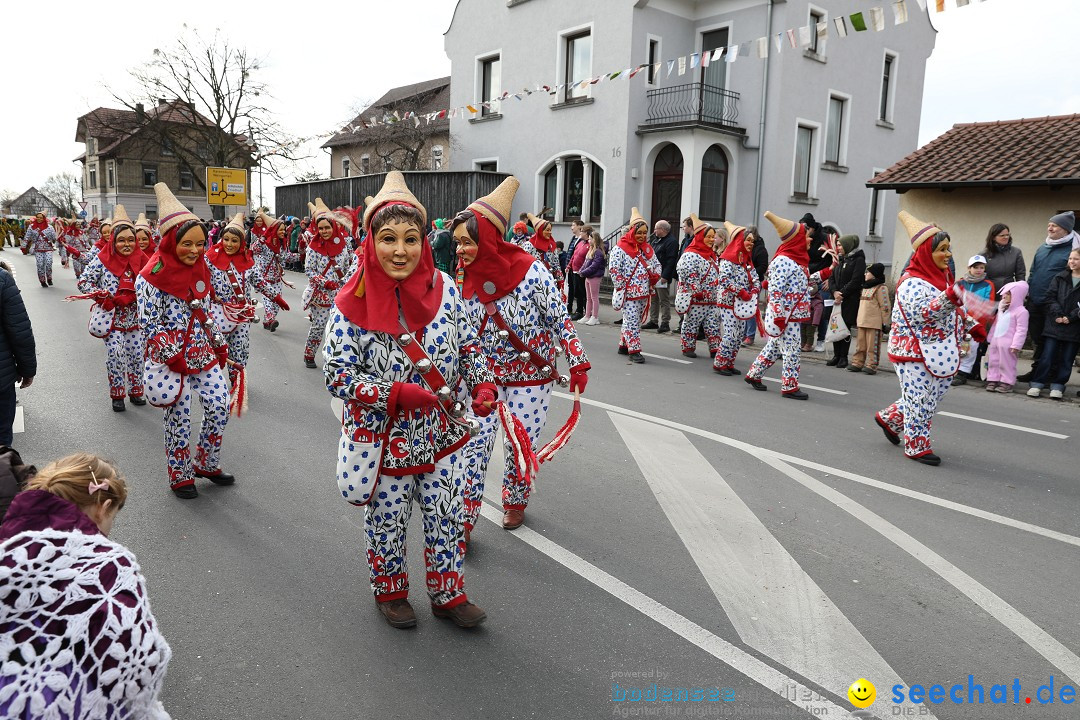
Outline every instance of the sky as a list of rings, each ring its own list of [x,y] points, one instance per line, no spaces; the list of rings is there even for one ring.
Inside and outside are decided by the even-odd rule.
[[[269,85],[281,125],[300,138],[333,132],[388,89],[450,74],[450,65],[443,49],[443,35],[450,23],[456,0],[399,0],[395,3],[326,0],[315,13],[290,11],[286,14],[319,20],[316,29],[301,23],[295,28],[269,4],[224,3],[195,0],[170,5],[167,25],[146,2],[111,0],[107,12],[89,12],[74,3],[47,0],[43,3],[7,3],[3,21],[6,27],[38,28],[48,15],[47,47],[65,50],[42,52],[42,36],[34,32],[4,34],[5,82],[8,100],[0,114],[0,188],[20,192],[61,171],[81,172],[74,160],[84,149],[74,141],[77,118],[99,106],[119,107],[108,89],[129,90],[128,69],[150,60],[155,47],[169,47],[184,23],[210,37],[217,27],[265,61],[262,79]],[[938,33],[935,49],[927,65],[920,135],[920,146],[958,123],[1080,113],[1080,46],[1074,31],[1080,24],[1080,0],[975,0],[963,9],[947,0],[947,12],[930,14]],[[329,155],[318,147],[322,140],[307,145],[314,158],[294,168],[329,174]],[[265,174],[263,194],[271,207],[276,181]],[[41,100],[10,101],[24,90],[41,90]],[[904,26],[891,27],[892,13],[886,8],[887,32],[904,32]],[[11,67],[19,58],[26,59],[26,76]],[[402,32],[408,32],[406,49],[402,50]],[[258,193],[258,176],[252,178],[253,192]],[[918,12],[916,2],[909,0],[910,12]],[[238,8],[232,15],[221,8]]]

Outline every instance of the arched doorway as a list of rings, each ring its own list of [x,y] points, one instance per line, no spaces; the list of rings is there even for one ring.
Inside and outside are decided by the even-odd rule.
[[[652,189],[652,224],[661,219],[668,220],[676,229],[681,223],[683,168],[683,154],[675,144],[668,144],[658,154],[654,163]]]

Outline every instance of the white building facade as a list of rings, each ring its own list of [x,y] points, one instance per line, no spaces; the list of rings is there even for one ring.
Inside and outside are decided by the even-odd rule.
[[[662,218],[676,224],[693,211],[706,220],[758,225],[765,209],[796,220],[811,211],[819,222],[862,237],[870,260],[890,263],[896,211],[895,195],[866,188],[865,181],[917,148],[925,66],[936,37],[928,16],[911,3],[909,22],[896,26],[887,3],[885,28],[837,36],[834,17],[870,9],[859,0],[639,0],[623,3],[583,0],[460,0],[444,43],[451,62],[451,106],[471,105],[542,85],[566,84],[647,63],[662,63],[657,73],[651,64],[631,79],[620,77],[583,88],[502,100],[479,114],[450,120],[455,149],[451,165],[454,170],[489,169],[512,173],[522,182],[513,213],[546,209],[558,227],[580,217],[607,236],[625,223],[634,205],[652,222]],[[735,61],[692,66],[691,53],[711,55],[714,48],[746,43]],[[759,59],[753,41],[771,32],[768,59]],[[784,31],[794,29],[798,48],[793,50]],[[817,37],[818,22],[827,23],[827,37]],[[811,27],[808,46],[799,34],[802,27]],[[669,61],[688,56],[684,69],[676,62],[669,73]],[[774,247],[778,239],[764,231],[765,242]],[[776,33],[784,44],[777,53]]]

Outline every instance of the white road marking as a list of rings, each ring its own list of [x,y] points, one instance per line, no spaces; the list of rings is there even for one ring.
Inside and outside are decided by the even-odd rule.
[[[764,525],[683,433],[614,413],[608,413],[666,515],[724,609],[743,642],[838,696],[843,696],[854,677],[872,677],[881,688],[905,683]],[[914,704],[906,703],[914,714]]]
[[[898,546],[961,592],[1007,628],[1075,682],[1080,682],[1080,658],[1074,653],[996,594],[906,532],[852,499],[774,456],[766,453],[760,459],[848,513]]]
[[[813,385],[805,384],[800,382],[798,387],[838,395],[848,395],[849,393],[845,391],[840,391]],[[769,377],[763,377],[762,380],[768,382],[781,383],[783,380]]]
[[[16,406],[16,411],[12,429],[13,434],[23,433],[25,430],[24,413],[23,406],[20,404]]]
[[[770,692],[779,693],[780,688],[796,688],[797,692],[780,695],[800,709],[819,716],[844,717],[848,715],[848,710],[826,699],[800,700],[803,696],[818,697],[819,693],[710,632],[704,628],[637,590],[573,553],[523,525],[511,533],[515,538],[534,548],[587,581],[683,638],[760,685]],[[484,502],[480,510],[484,517],[501,526],[501,511]]]
[[[937,415],[945,416],[1003,428],[1045,436],[1057,439],[1069,439],[1067,435],[1025,427],[977,417],[944,411],[938,411]]]
[[[1009,527],[1080,547],[1080,538],[1057,531],[899,486],[887,483],[833,467],[759,447],[709,431],[614,405],[582,397],[581,403],[644,420],[721,443],[760,457],[768,455],[792,464],[828,473],[866,485],[993,522]],[[572,396],[554,391],[554,396],[573,401]]]
[[[678,359],[665,356],[657,354],[645,352],[641,352],[640,354],[645,357],[655,358],[681,364],[693,364],[693,362],[689,360]]]

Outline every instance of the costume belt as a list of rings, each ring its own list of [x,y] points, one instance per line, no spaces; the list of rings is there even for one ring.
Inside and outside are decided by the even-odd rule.
[[[567,387],[570,381],[570,377],[563,375],[556,376],[556,369],[553,364],[530,348],[523,341],[509,325],[495,303],[491,301],[484,304],[486,315],[482,321],[477,335],[482,335],[489,319],[499,328],[497,334],[500,339],[508,341],[514,349],[518,351],[518,359],[529,362],[544,376],[556,381],[560,386]],[[559,347],[555,345],[556,356],[561,351]]]

